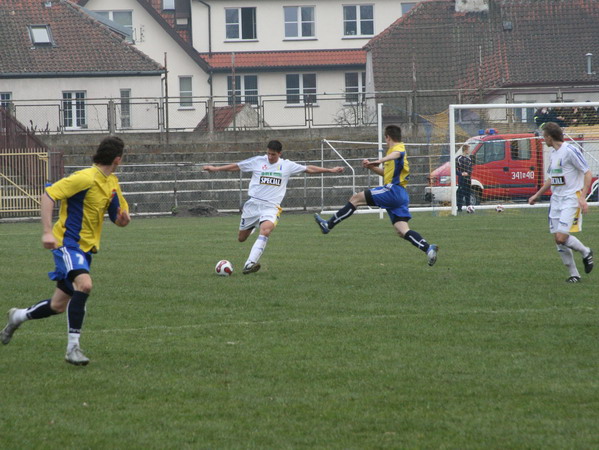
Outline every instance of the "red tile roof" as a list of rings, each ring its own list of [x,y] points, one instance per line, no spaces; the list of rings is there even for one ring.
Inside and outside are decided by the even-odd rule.
[[[599,83],[599,76],[586,74],[585,54],[589,52],[599,57],[599,0],[540,1],[536,0],[489,0],[489,12],[455,12],[455,0],[428,0],[422,2],[369,42],[365,48],[372,51],[375,87],[377,91],[420,89],[491,88],[522,86]]]
[[[75,76],[86,74],[157,74],[162,71],[162,66],[141,52],[107,27],[92,18],[78,6],[68,1],[52,1],[49,7],[45,7],[45,2],[38,0],[0,1],[0,77],[38,76],[61,74]],[[53,41],[52,45],[33,45],[30,39],[28,25],[49,25]]]
[[[298,70],[305,69],[334,69],[352,67],[366,67],[366,51],[361,49],[342,49],[340,50],[321,50],[287,51],[241,52],[235,54],[235,70],[269,70],[294,69]],[[210,55],[202,52],[201,57],[212,66],[215,72],[229,72],[232,68],[232,53],[214,53]]]
[[[246,107],[252,107],[246,104],[239,104],[234,107],[232,106],[214,107],[214,131],[224,131],[232,124],[234,116],[242,111]],[[194,131],[201,131],[205,132],[209,131],[208,115],[206,115],[197,126]]]

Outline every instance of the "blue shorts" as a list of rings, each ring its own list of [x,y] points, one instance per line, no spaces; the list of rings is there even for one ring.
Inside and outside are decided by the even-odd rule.
[[[378,187],[365,191],[365,195],[368,206],[377,206],[386,209],[392,223],[399,221],[409,221],[412,217],[409,211],[409,196],[407,190],[401,186],[393,184],[386,184],[388,185]]]
[[[55,271],[48,273],[49,278],[54,281],[64,281],[70,289],[72,286],[72,280],[69,280],[69,272],[76,271],[89,273],[92,259],[92,254],[89,252],[83,252],[81,249],[73,247],[64,247],[64,246],[52,251],[55,263]]]

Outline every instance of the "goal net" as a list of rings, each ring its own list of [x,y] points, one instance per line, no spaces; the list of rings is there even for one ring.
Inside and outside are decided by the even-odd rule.
[[[599,102],[564,103],[540,103],[451,105],[449,109],[449,157],[446,163],[433,170],[429,177],[428,196],[432,204],[449,207],[452,214],[456,214],[459,206],[465,209],[467,203],[472,203],[474,210],[500,210],[515,208],[531,208],[527,201],[544,183],[549,160],[550,149],[546,146],[542,137],[542,126],[548,122],[558,123],[564,129],[564,137],[582,150],[593,175],[592,185],[587,200],[597,202],[597,177],[599,173]],[[459,186],[457,173],[464,169],[464,158],[459,158],[466,152],[470,153],[472,165],[470,189],[464,182]],[[549,193],[534,207],[547,207]],[[464,130],[469,137],[464,139]]]

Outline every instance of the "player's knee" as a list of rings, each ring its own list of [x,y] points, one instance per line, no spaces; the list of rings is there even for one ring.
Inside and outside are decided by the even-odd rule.
[[[86,279],[78,280],[77,280],[73,283],[75,288],[75,290],[88,294],[90,294],[93,286],[91,278],[87,277]]]
[[[556,244],[561,245],[565,244],[568,239],[569,235],[560,233],[556,233],[555,236],[555,240]]]

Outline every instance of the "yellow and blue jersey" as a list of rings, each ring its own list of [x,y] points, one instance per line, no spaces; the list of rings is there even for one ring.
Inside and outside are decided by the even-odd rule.
[[[113,174],[106,176],[96,165],[90,168],[78,171],[46,188],[46,194],[55,201],[61,201],[59,217],[53,228],[53,233],[57,241],[57,246],[78,247],[85,252],[95,252],[99,250],[102,227],[105,213],[108,212],[112,221],[116,220],[118,207],[128,212],[128,205],[122,194],[117,177]]]
[[[405,145],[402,143],[397,143],[388,149],[386,156],[394,152],[400,152],[400,158],[395,159],[384,162],[384,177],[383,175],[384,184],[392,184],[399,185],[403,187],[407,185],[409,177],[409,166],[405,150]]]

